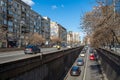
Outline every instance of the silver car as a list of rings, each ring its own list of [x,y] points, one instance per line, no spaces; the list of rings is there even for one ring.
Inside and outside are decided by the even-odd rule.
[[[77,65],[80,66],[82,66],[84,63],[83,59],[81,58],[80,57],[77,61]]]

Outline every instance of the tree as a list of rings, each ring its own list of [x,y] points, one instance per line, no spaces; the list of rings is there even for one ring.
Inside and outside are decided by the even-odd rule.
[[[52,43],[57,44],[61,43],[61,39],[58,37],[53,37],[55,36],[51,37],[51,39]]]
[[[40,44],[45,42],[45,40],[42,36],[37,33],[32,34],[28,39],[25,40],[28,41],[29,44]]]
[[[112,45],[112,43],[119,43],[120,45],[120,39],[119,41],[120,32],[119,34],[120,28],[120,14],[118,14],[113,12],[113,7],[111,6],[102,6],[98,8],[97,9],[92,11],[85,14],[83,18],[83,28],[86,32],[87,30],[87,33],[91,34],[91,41],[90,39],[92,46],[97,47],[99,47],[107,45]]]

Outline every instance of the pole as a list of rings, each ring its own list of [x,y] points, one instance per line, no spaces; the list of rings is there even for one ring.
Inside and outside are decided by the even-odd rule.
[[[20,27],[19,38],[19,47],[17,48],[21,48],[21,27],[22,27],[20,22]]]

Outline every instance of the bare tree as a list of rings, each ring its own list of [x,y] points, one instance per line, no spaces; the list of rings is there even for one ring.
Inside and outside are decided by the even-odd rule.
[[[52,44],[53,43],[57,43],[55,44],[61,43],[61,39],[58,37],[51,37]]]
[[[25,39],[31,44],[40,44],[45,42],[45,40],[42,36],[37,33],[32,34],[28,39]]]
[[[110,45],[113,43],[111,42],[118,43],[120,44],[120,39],[119,41],[120,32],[119,34],[120,28],[120,15],[116,13],[115,15],[113,11],[113,6],[102,6],[98,8],[96,9],[98,10],[94,10],[90,12],[86,13],[83,19],[83,28],[86,32],[87,30],[87,33],[91,34],[91,41],[90,39],[92,46],[97,47],[103,46],[106,45]]]

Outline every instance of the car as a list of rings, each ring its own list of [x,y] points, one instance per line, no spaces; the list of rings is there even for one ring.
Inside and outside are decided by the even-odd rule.
[[[61,48],[61,46],[59,45],[57,45],[57,49],[60,50]]]
[[[53,45],[53,48],[57,48],[57,45]]]
[[[79,66],[72,66],[71,70],[70,71],[70,75],[73,76],[79,76],[81,72],[81,70]]]
[[[41,51],[40,47],[36,45],[27,45],[25,48],[24,53],[26,54],[35,53],[33,54],[37,53],[40,53]]]
[[[67,48],[71,48],[71,46],[67,46]]]
[[[83,59],[81,58],[80,57],[77,61],[77,65],[80,66],[82,66],[84,63]]]
[[[90,60],[95,60],[95,55],[94,54],[90,54],[89,57]]]
[[[83,57],[85,56],[85,52],[81,51],[80,56]]]

